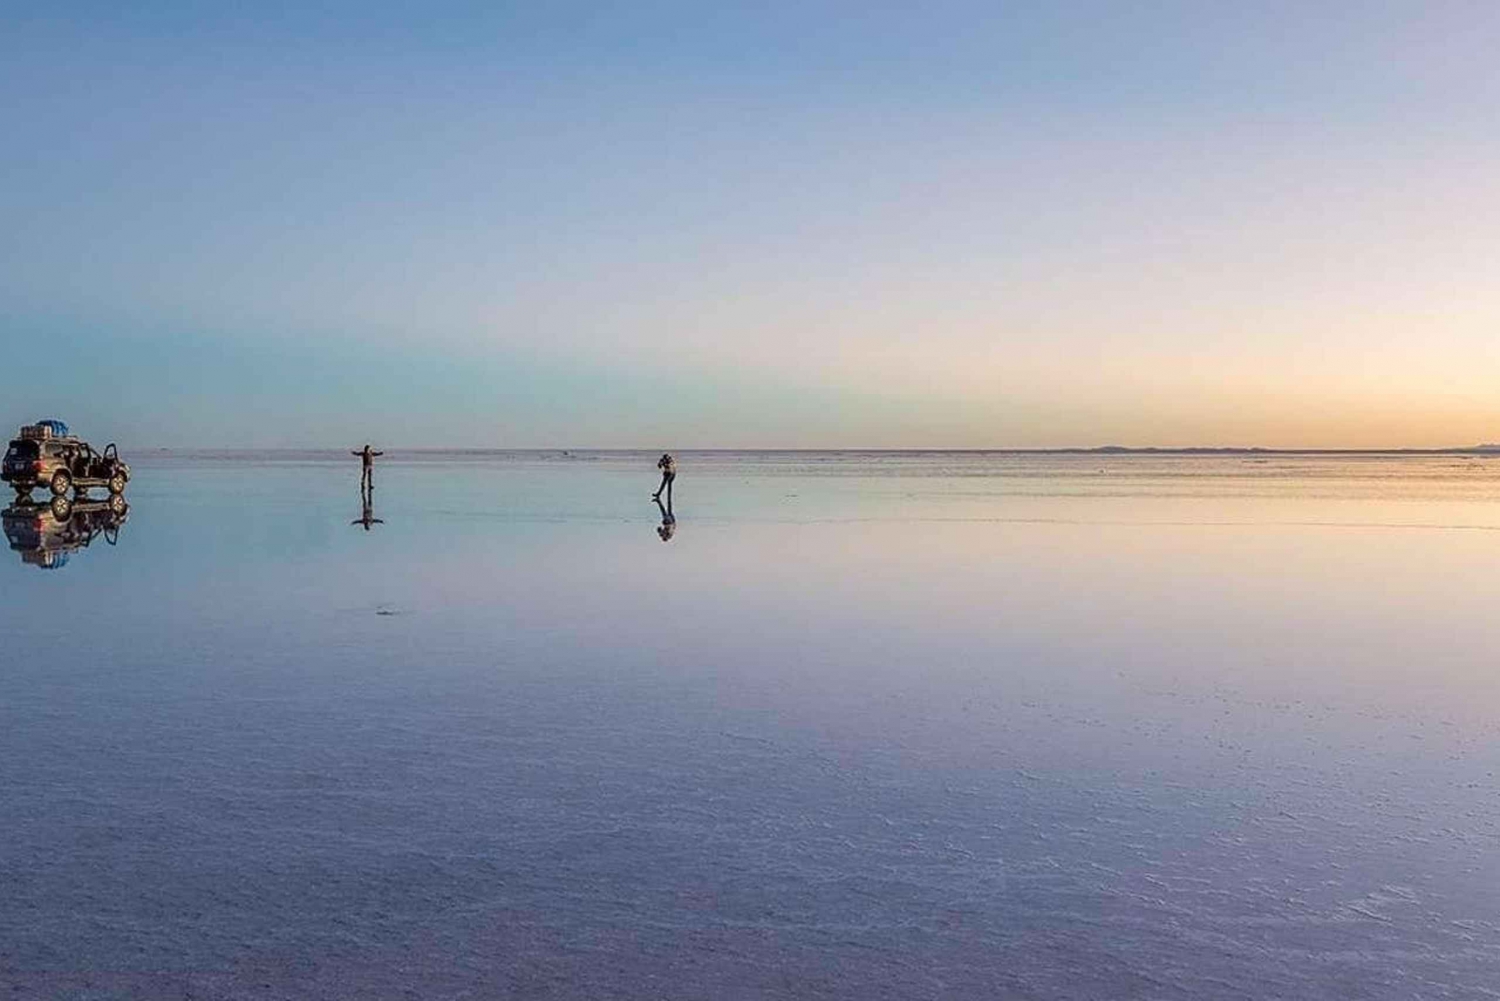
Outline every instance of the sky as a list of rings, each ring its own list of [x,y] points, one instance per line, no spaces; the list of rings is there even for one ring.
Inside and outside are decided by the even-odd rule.
[[[87,437],[145,446],[646,447],[1446,446],[1500,441],[1500,8],[1491,2],[1034,3],[402,3],[0,5],[0,342],[6,375],[0,422],[61,416]]]

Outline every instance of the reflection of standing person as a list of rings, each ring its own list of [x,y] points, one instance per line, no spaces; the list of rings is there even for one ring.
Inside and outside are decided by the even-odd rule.
[[[368,533],[374,524],[384,524],[383,520],[374,516],[373,501],[373,488],[367,489],[361,488],[361,500],[362,506],[361,517],[351,522],[351,525],[361,525]]]
[[[350,453],[360,458],[362,463],[361,486],[362,493],[373,489],[373,458],[383,455],[383,452],[373,450],[368,442],[361,450]]]
[[[667,503],[669,508],[671,503],[673,484],[675,480],[676,472],[675,460],[670,453],[663,453],[657,464],[657,468],[662,471],[662,481],[656,492],[652,495],[652,499],[659,502],[663,489],[667,494]]]
[[[662,523],[657,529],[657,534],[663,542],[670,541],[675,533],[676,519],[670,505],[670,498],[667,506],[663,507],[659,498],[655,500],[662,515]]]

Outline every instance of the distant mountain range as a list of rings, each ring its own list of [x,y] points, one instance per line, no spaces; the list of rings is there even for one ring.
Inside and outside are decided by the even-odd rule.
[[[1024,450],[1071,454],[1216,455],[1438,455],[1500,455],[1500,443],[1484,443],[1476,445],[1435,448],[1272,448],[1251,446],[1145,447],[1109,445],[1086,448],[1071,448]]]

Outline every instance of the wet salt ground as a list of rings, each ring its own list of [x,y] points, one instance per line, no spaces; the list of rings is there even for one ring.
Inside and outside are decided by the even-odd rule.
[[[1264,472],[1217,460],[1032,461],[698,458],[679,479],[677,536],[659,541],[649,462],[605,456],[570,464],[523,457],[396,461],[378,474],[375,531],[358,529],[357,471],[332,463],[167,458],[142,462],[119,547],[84,551],[60,572],[0,564],[5,693],[0,703],[0,981],[13,997],[555,997],[1480,998],[1500,986],[1496,678],[1500,482],[1485,464],[1315,462]]]

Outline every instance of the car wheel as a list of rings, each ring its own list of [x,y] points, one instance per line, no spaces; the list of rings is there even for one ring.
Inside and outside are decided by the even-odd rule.
[[[71,516],[73,505],[72,501],[66,496],[60,494],[53,497],[50,503],[51,512],[58,521],[67,521]]]
[[[108,488],[111,494],[119,495],[125,490],[126,484],[126,480],[123,475],[116,473],[108,480]]]
[[[121,515],[126,511],[127,507],[126,501],[120,493],[114,493],[108,501],[110,512],[116,515]]]
[[[56,496],[61,497],[68,493],[72,485],[72,477],[66,470],[58,470],[54,474],[50,482],[50,488],[52,493]]]

